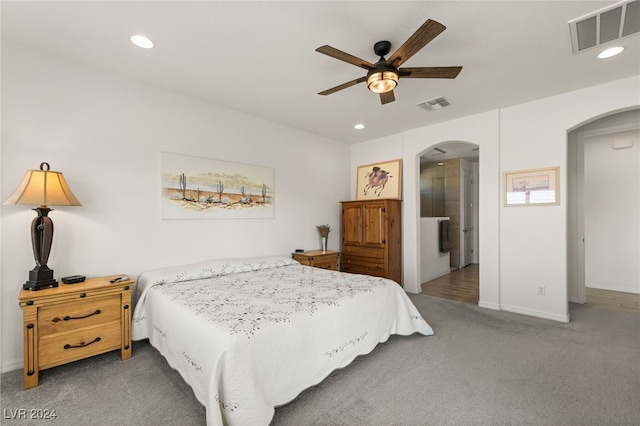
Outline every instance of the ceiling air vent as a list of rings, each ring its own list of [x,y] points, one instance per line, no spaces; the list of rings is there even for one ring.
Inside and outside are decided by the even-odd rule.
[[[591,14],[569,21],[569,25],[573,51],[574,54],[580,53],[586,50],[626,37],[640,33],[640,0],[627,0],[597,11]]]
[[[421,102],[417,104],[420,107],[425,110],[430,111],[439,110],[446,107],[451,106],[450,102],[443,97],[439,97],[433,99]]]

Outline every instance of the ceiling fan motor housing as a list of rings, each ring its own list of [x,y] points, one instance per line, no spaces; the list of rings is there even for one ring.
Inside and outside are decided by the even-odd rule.
[[[391,47],[391,43],[388,41],[380,41],[374,44],[374,51],[376,55],[382,58],[383,57],[387,55],[390,51]]]

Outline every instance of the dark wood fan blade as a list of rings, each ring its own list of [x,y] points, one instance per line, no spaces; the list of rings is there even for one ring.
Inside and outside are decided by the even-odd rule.
[[[385,93],[380,93],[380,97],[381,103],[382,105],[395,101],[395,98],[393,90]]]
[[[462,69],[461,65],[451,67],[431,67],[399,68],[399,74],[401,78],[449,78],[451,79],[456,78]]]
[[[367,70],[370,70],[375,66],[369,62],[344,52],[327,45],[317,48],[316,51],[318,52],[343,61],[356,66],[363,68]]]
[[[425,46],[443,31],[447,28],[438,22],[429,19],[410,37],[405,42],[402,46],[395,51],[387,61],[388,64],[398,67],[405,62]]]
[[[362,82],[366,81],[366,76],[353,80],[348,82],[327,90],[317,93],[320,95],[328,95],[347,88],[355,85]]]

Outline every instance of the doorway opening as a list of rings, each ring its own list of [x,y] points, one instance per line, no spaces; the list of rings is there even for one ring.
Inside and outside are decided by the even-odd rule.
[[[420,251],[420,280],[423,294],[475,304],[479,302],[478,203],[479,145],[460,141],[448,141],[431,148],[420,155],[420,233],[419,237]],[[443,244],[443,238],[447,238],[447,243]]]
[[[567,237],[568,263],[568,301],[576,303],[598,303],[604,293],[608,299],[619,299],[622,306],[626,304],[625,300],[639,300],[640,288],[640,201],[640,108],[616,113],[586,123],[568,133],[568,233]]]

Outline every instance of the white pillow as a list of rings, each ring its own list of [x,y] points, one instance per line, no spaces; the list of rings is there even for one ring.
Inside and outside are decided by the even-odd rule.
[[[138,282],[147,282],[151,281],[155,284],[162,283],[179,282],[195,280],[241,272],[245,272],[297,264],[298,262],[291,258],[286,256],[264,256],[266,257],[227,259],[214,259],[192,264],[175,266],[148,271],[141,274],[138,278]]]

